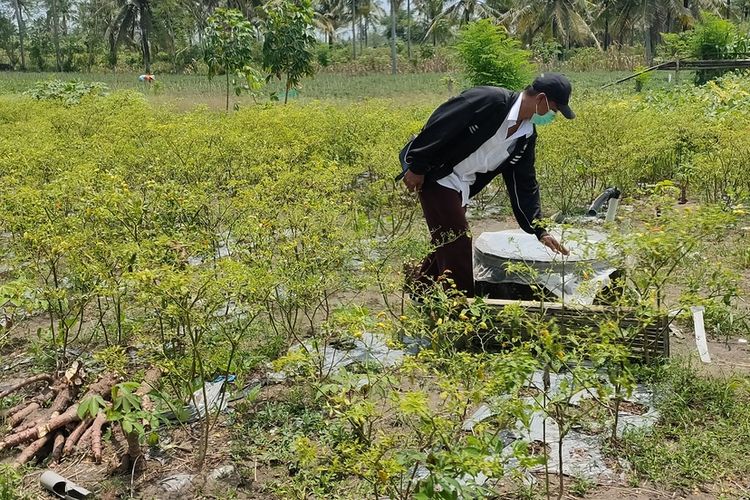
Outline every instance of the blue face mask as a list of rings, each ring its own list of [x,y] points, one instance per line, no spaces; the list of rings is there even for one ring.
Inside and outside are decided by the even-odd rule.
[[[540,126],[549,124],[554,121],[556,114],[555,112],[551,110],[549,106],[549,102],[545,95],[545,100],[547,100],[547,104],[548,112],[540,116],[536,111],[530,121],[535,125]]]

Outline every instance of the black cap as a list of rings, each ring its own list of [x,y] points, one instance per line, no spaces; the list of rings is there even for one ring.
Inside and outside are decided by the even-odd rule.
[[[555,73],[543,73],[535,79],[531,86],[533,90],[540,93],[544,93],[548,99],[554,102],[563,116],[568,119],[575,119],[575,114],[569,106],[569,102],[572,91],[572,87],[571,83],[567,77],[561,74]]]

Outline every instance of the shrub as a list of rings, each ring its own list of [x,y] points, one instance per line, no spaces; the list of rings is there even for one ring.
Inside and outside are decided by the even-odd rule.
[[[519,42],[508,35],[505,29],[487,19],[483,19],[470,24],[462,30],[456,48],[467,78],[472,85],[490,85],[519,90],[529,83],[534,69],[530,61],[531,53],[522,49]]]
[[[562,53],[562,48],[560,44],[553,40],[550,40],[540,36],[535,36],[532,42],[531,49],[534,55],[534,60],[541,64],[548,65],[557,61]]]
[[[651,79],[653,75],[649,72],[644,72],[646,68],[642,66],[639,66],[633,69],[635,72],[643,72],[634,79],[635,81],[635,88],[636,92],[641,92]]]
[[[108,89],[105,83],[99,82],[84,82],[76,80],[66,81],[55,79],[56,80],[41,81],[37,82],[34,87],[27,91],[26,94],[38,100],[49,100],[62,102],[66,105],[78,104],[85,96],[100,96],[106,94]]]

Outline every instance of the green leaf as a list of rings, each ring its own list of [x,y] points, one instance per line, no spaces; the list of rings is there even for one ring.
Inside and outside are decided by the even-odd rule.
[[[80,403],[77,409],[77,414],[78,418],[82,420],[87,416],[89,407],[88,406],[89,402],[88,398]]]

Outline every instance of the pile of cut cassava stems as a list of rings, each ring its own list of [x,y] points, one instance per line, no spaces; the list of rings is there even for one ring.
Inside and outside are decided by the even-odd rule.
[[[86,385],[86,373],[82,365],[76,360],[65,373],[56,375],[43,374],[30,377],[0,393],[0,400],[19,391],[34,389],[34,395],[2,413],[5,424],[1,432],[6,432],[0,441],[0,453],[13,449],[19,450],[14,460],[14,464],[21,465],[36,459],[41,461],[49,456],[53,462],[61,461],[62,457],[80,453],[91,454],[98,464],[102,459],[102,438],[104,426],[111,425],[112,442],[115,453],[112,469],[126,472],[142,465],[139,437],[135,432],[125,433],[119,422],[107,422],[105,409],[100,409],[95,417],[79,415],[79,405],[92,397],[99,396],[106,401],[110,400],[113,387],[119,382],[118,377],[111,373],[101,374],[84,392],[82,388]],[[148,372],[135,394],[141,398],[142,408],[151,407],[148,395],[159,378],[160,373],[156,368]]]

